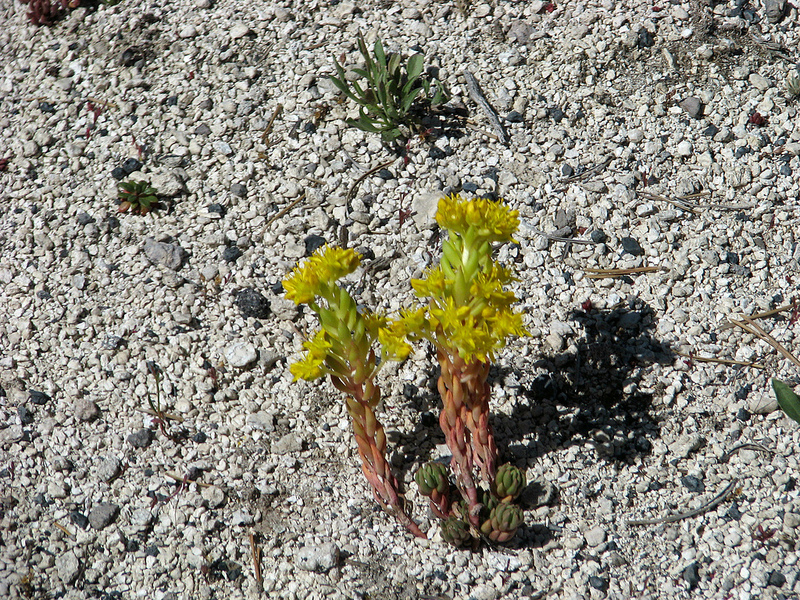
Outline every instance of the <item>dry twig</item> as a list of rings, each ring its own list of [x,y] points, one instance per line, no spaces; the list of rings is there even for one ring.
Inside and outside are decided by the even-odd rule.
[[[595,279],[610,278],[633,274],[640,273],[648,273],[661,271],[661,268],[656,266],[644,266],[646,267],[624,268],[602,269],[588,268],[583,270],[589,279]]]
[[[288,205],[282,209],[267,221],[266,226],[270,226],[274,221],[280,218],[289,212],[293,208],[303,200],[306,196],[304,191],[298,198],[293,201]]]
[[[723,491],[706,504],[694,510],[666,517],[653,519],[633,520],[625,521],[628,526],[646,525],[651,525],[676,522],[682,520],[696,516],[714,508],[724,501],[733,489],[738,480],[733,479]]]
[[[758,363],[728,359],[722,359],[702,357],[692,354],[688,354],[680,352],[676,352],[677,355],[687,358],[693,361],[702,362],[745,366],[760,369],[764,369],[766,368],[763,364]]]
[[[743,314],[741,321],[730,319],[731,322],[749,333],[755,335],[770,345],[782,355],[798,367],[800,367],[800,360],[796,357],[755,322],[753,318]]]

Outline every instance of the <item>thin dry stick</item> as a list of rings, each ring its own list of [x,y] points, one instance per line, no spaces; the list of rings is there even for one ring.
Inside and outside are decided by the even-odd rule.
[[[277,213],[267,221],[266,226],[270,226],[274,221],[280,218],[289,212],[293,208],[303,200],[306,196],[304,191],[299,197]]]
[[[733,489],[738,480],[733,479],[727,487],[718,495],[709,502],[697,509],[683,513],[662,518],[638,520],[629,520],[625,523],[630,526],[645,525],[651,525],[676,522],[685,519],[690,518],[708,511],[714,508],[724,501]]]
[[[661,268],[656,266],[647,266],[645,267],[611,269],[597,269],[591,268],[583,269],[589,279],[597,279],[617,277],[631,274],[656,272],[661,271]]]
[[[700,214],[700,211],[681,200],[674,200],[661,195],[653,194],[645,192],[639,192],[638,195],[643,198],[654,201],[659,201],[666,202],[673,205],[682,210],[695,214]]]
[[[788,304],[769,311],[761,313],[757,313],[749,316],[750,319],[758,319],[765,318],[790,310],[797,308],[798,306],[794,300],[791,304]],[[728,323],[723,324],[719,329],[722,330],[729,329],[736,326],[734,323],[729,321]]]
[[[346,195],[347,202],[350,202],[355,195],[355,193],[358,187],[367,177],[380,170],[389,166],[397,160],[397,158],[393,158],[370,169],[360,176],[351,186]]]
[[[563,180],[565,183],[569,183],[582,180],[587,179],[593,175],[603,170],[612,162],[611,157],[603,162],[596,165],[587,169],[578,175],[574,175],[570,177]]]
[[[676,352],[677,355],[687,358],[693,361],[699,362],[716,363],[720,364],[739,365],[761,369],[767,368],[763,365],[758,363],[726,359],[708,358],[680,352]]]
[[[566,243],[572,244],[576,244],[593,245],[597,243],[595,241],[576,238],[571,238],[556,236],[544,233],[537,229],[533,227],[529,228],[536,234],[542,237],[551,241],[561,242]]]
[[[271,133],[273,126],[275,120],[282,110],[283,107],[282,104],[278,104],[275,109],[262,135],[262,142],[268,147],[270,146],[269,135]]]
[[[255,535],[251,532],[249,535],[249,539],[251,548],[254,567],[256,581],[261,584],[262,578],[260,562],[260,551],[256,544]]]
[[[762,328],[749,316],[742,315],[743,322],[731,320],[731,322],[741,327],[750,333],[753,333],[769,344],[785,357],[798,367],[800,367],[800,361],[789,351]]]
[[[54,521],[53,524],[59,529],[67,535],[72,538],[74,538],[74,534],[67,529],[67,528],[57,521]]]

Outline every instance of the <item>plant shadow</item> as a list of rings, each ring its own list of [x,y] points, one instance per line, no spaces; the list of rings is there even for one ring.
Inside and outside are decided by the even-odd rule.
[[[671,364],[676,356],[671,350],[652,336],[657,320],[654,310],[643,302],[636,300],[609,310],[573,311],[569,320],[583,333],[570,347],[570,351],[541,358],[526,372],[513,368],[492,366],[488,381],[495,391],[501,385],[514,398],[511,413],[494,412],[491,417],[500,456],[498,463],[512,462],[523,469],[542,456],[574,446],[582,447],[590,442],[598,459],[629,464],[652,452],[652,441],[660,436],[658,421],[651,413],[653,400],[663,388],[658,384],[648,391],[640,391],[639,386],[653,364]],[[437,371],[426,389],[406,390],[405,396],[424,417],[416,422],[414,431],[401,435],[397,447],[407,467],[430,459],[435,445],[445,444],[444,437],[438,426],[438,416],[441,404],[436,387]],[[558,503],[557,488],[548,482],[532,481],[524,492],[522,502],[528,509]],[[517,538],[524,547],[538,547],[547,543],[552,535],[530,525]],[[427,442],[423,448],[417,444],[423,433]]]

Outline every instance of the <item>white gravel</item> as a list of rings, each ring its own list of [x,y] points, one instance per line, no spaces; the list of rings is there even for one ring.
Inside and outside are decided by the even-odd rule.
[[[790,598],[799,595],[800,431],[773,403],[769,377],[800,383],[795,368],[759,338],[725,326],[729,317],[767,311],[797,298],[800,212],[800,101],[789,97],[784,79],[796,66],[800,29],[797,8],[784,2],[526,2],[251,2],[208,0],[143,3],[125,0],[115,6],[80,7],[52,27],[30,26],[20,1],[0,5],[0,159],[8,158],[0,188],[0,598],[319,598]],[[321,242],[345,239],[368,256],[352,287],[364,305],[391,311],[412,302],[408,281],[434,260],[438,247],[430,216],[440,194],[503,196],[522,216],[518,245],[499,248],[498,257],[519,269],[517,289],[532,337],[512,343],[493,368],[494,424],[504,458],[527,470],[526,525],[507,550],[455,551],[441,543],[412,480],[417,465],[446,451],[438,428],[433,361],[424,349],[382,374],[392,457],[430,541],[413,540],[373,502],[363,478],[342,400],[329,384],[292,383],[288,369],[315,320],[283,298],[279,283],[287,271]],[[377,137],[345,126],[356,107],[339,99],[329,79],[335,59],[356,65],[358,31],[406,54],[421,50],[471,117],[435,128],[429,140],[411,139],[407,155],[363,180],[350,201],[347,192],[364,171],[394,158]],[[143,216],[116,213],[116,168],[127,179],[148,181],[163,194],[161,211]],[[497,142],[488,119],[467,96],[462,69],[472,70],[511,137],[508,146]],[[758,322],[787,348],[798,351],[800,324],[787,313]],[[672,523],[627,525],[700,508],[735,480],[734,493],[708,512]],[[611,279],[592,279],[587,269],[657,267]],[[688,359],[677,353],[761,363],[764,370]],[[250,535],[261,552],[261,583],[254,571]],[[147,361],[162,369],[160,400]]]

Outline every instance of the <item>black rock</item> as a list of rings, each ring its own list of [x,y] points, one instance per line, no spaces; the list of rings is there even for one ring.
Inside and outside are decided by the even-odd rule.
[[[44,405],[51,401],[51,397],[44,393],[36,390],[30,389],[29,392],[30,396],[30,400],[33,404],[40,405]]]
[[[421,418],[422,425],[425,427],[433,427],[439,422],[436,416],[433,412],[427,411],[422,413]]]
[[[591,232],[590,237],[593,242],[598,243],[602,243],[606,241],[607,237],[605,233],[602,230],[596,229]]]
[[[39,290],[36,294],[37,297],[44,300],[50,299],[52,297],[48,290]]]
[[[210,128],[205,124],[200,124],[195,130],[195,134],[198,135],[205,135],[203,136],[210,134],[211,132]]]
[[[303,131],[304,133],[311,134],[315,133],[317,129],[313,122],[306,122],[303,126]]]
[[[567,177],[572,177],[574,174],[574,170],[572,166],[566,163],[564,163],[561,168],[561,172],[562,176]]]
[[[589,576],[589,584],[594,588],[601,591],[606,591],[609,586],[609,580],[596,576]]]
[[[70,520],[77,526],[85,530],[89,527],[89,520],[87,516],[78,511],[72,511],[69,516]]]
[[[176,96],[171,96],[167,98],[166,103],[167,106],[176,106],[178,103],[178,97]]]
[[[234,183],[231,187],[231,192],[234,196],[241,197],[246,197],[247,193],[247,187],[242,184],[238,183]]]
[[[637,451],[641,453],[648,453],[652,450],[652,446],[651,442],[644,437],[638,437],[635,442],[634,445]]]
[[[127,439],[132,446],[136,448],[145,448],[149,446],[152,440],[152,430],[145,428],[140,429],[140,430],[129,435]]]
[[[637,240],[631,237],[624,237],[620,240],[624,251],[632,255],[637,256],[642,255],[643,251]]]
[[[207,436],[204,432],[200,431],[195,434],[192,439],[195,443],[205,443],[207,440]]]
[[[42,493],[38,493],[33,496],[32,502],[37,505],[44,507],[48,506],[53,503]]]
[[[550,116],[556,123],[560,123],[566,116],[564,112],[560,108],[556,108],[549,111]]]
[[[700,581],[699,567],[699,563],[695,562],[686,567],[683,572],[683,577],[689,586],[690,590],[696,588]]]
[[[240,291],[236,294],[235,303],[241,314],[246,318],[250,317],[258,319],[264,319],[269,316],[270,308],[268,300],[259,292],[252,288],[247,288]]]
[[[748,410],[742,407],[737,411],[736,418],[741,421],[747,421],[750,417],[751,415]]]
[[[125,546],[125,550],[128,552],[138,552],[140,548],[139,543],[135,540],[133,540],[129,539],[128,541],[127,539]]]
[[[712,124],[703,131],[703,135],[714,138],[713,137],[719,132],[719,129],[714,125]]]
[[[462,188],[465,192],[472,193],[476,192],[478,188],[478,185],[474,183],[470,182],[465,182],[462,187]]]
[[[17,409],[18,416],[22,424],[25,425],[32,423],[34,419],[33,413],[24,405],[20,404]]]
[[[789,492],[793,491],[796,487],[797,482],[795,478],[790,476],[786,483],[784,487],[784,491],[788,493]]]
[[[305,256],[307,257],[314,253],[318,249],[326,244],[327,241],[321,236],[312,234],[308,236],[304,239],[305,249]]]
[[[783,573],[777,570],[774,570],[769,573],[768,580],[768,585],[778,587],[782,587],[786,582],[786,578]]]
[[[145,556],[150,556],[154,557],[158,556],[159,552],[158,546],[154,544],[152,545],[147,547],[144,552]]]
[[[781,175],[788,176],[792,175],[792,169],[788,162],[787,164],[786,162],[781,165],[779,172]]]
[[[76,219],[79,225],[84,226],[94,222],[94,218],[86,212],[82,211],[77,214]]]
[[[224,215],[226,211],[225,207],[222,204],[214,203],[207,206],[207,211],[211,213],[215,213],[217,214]]]
[[[379,170],[377,174],[380,178],[387,181],[395,179],[395,177],[393,173],[389,170],[385,168],[380,170]]]
[[[141,58],[141,54],[138,48],[133,47],[129,47],[123,51],[120,55],[119,60],[120,64],[125,67],[129,67],[133,65]]]
[[[236,246],[227,246],[223,252],[223,259],[227,262],[232,263],[242,256],[242,251]]]
[[[655,43],[653,38],[651,34],[645,29],[641,29],[638,34],[637,43],[638,48],[643,48],[652,47]]]
[[[39,110],[45,113],[54,113],[56,109],[54,105],[48,102],[40,102],[38,106]]]
[[[122,168],[128,176],[129,175],[138,170],[142,167],[142,163],[138,160],[133,158],[129,158],[122,163]]]
[[[524,119],[523,114],[517,111],[512,111],[507,114],[506,119],[508,122],[515,123],[523,122]]]
[[[681,482],[690,492],[697,493],[703,492],[705,489],[704,483],[698,478],[694,476],[688,475],[681,478]]]
[[[734,154],[736,158],[740,158],[747,154],[751,152],[751,149],[747,146],[743,146],[736,148],[736,149]]]

